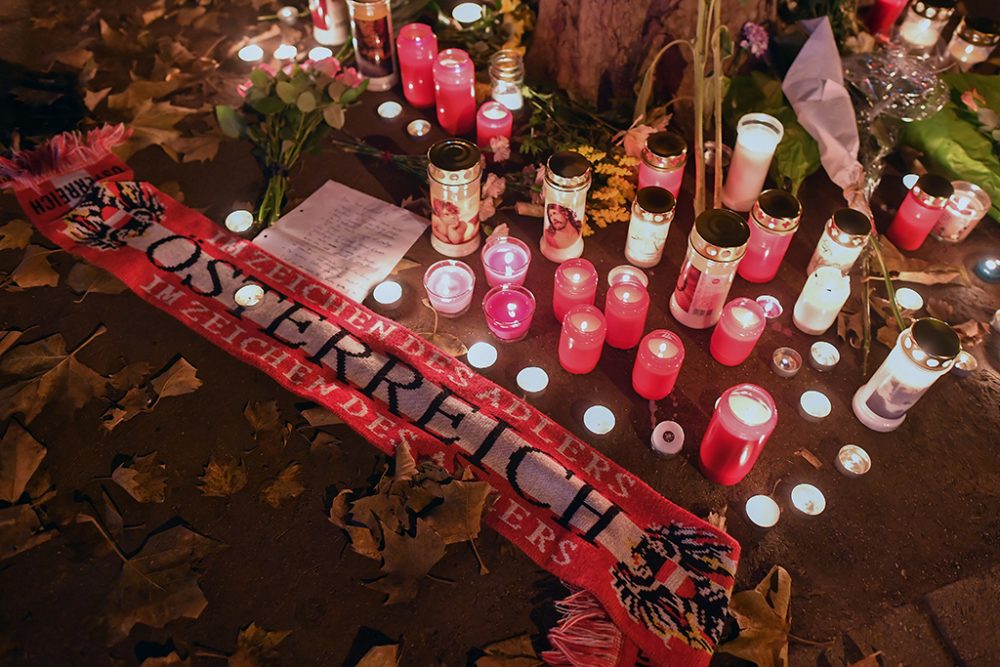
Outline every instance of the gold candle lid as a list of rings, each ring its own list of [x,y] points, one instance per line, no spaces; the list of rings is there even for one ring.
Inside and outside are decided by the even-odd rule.
[[[751,209],[751,220],[757,225],[774,233],[785,234],[795,233],[799,225],[802,211],[802,205],[795,196],[785,191],[776,189],[770,189],[761,193]]]
[[[581,154],[575,151],[559,151],[550,156],[546,164],[546,178],[554,185],[565,188],[574,188],[586,185],[591,181],[591,163]]]
[[[955,11],[956,4],[955,0],[915,0],[911,6],[914,13],[923,18],[939,21],[947,21]]]
[[[707,209],[698,216],[689,238],[692,246],[699,254],[713,261],[724,262],[732,262],[741,259],[745,253],[750,233],[749,225],[744,218],[727,209]]]
[[[434,143],[428,151],[428,174],[434,180],[444,184],[454,184],[467,183],[478,179],[481,174],[480,150],[474,143],[463,139],[451,138]]]
[[[1000,25],[995,20],[980,16],[964,17],[955,33],[963,40],[974,46],[991,47],[1000,42]]]
[[[907,357],[922,368],[935,371],[947,369],[951,367],[962,350],[959,336],[950,325],[939,319],[929,317],[918,319],[900,335],[900,344]]]
[[[684,165],[686,161],[687,145],[683,137],[678,133],[671,131],[661,131],[649,135],[642,153],[643,160],[652,167],[663,169],[673,169]]]

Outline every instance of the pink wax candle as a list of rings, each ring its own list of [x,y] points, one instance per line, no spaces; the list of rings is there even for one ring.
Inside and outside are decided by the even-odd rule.
[[[442,260],[431,265],[427,270],[424,277],[424,285],[431,305],[437,313],[445,317],[459,317],[467,311],[471,303],[475,282],[475,276],[471,268],[463,262],[455,260]]]
[[[505,284],[494,287],[488,291],[483,300],[483,309],[487,325],[493,334],[500,339],[508,342],[522,340],[528,332],[535,309],[535,299],[531,292],[522,286]]]
[[[776,275],[781,262],[799,225],[802,208],[800,202],[793,194],[780,190],[772,189],[762,192],[752,207],[749,219],[750,236],[745,254],[738,267],[738,274],[748,282],[763,283],[771,281]]]
[[[404,95],[407,101],[415,108],[425,108],[435,106],[434,64],[438,51],[437,39],[430,26],[420,23],[411,23],[402,27],[397,38],[397,55],[399,63]]]
[[[607,330],[606,341],[608,345],[618,349],[630,349],[638,344],[642,336],[650,303],[650,299],[647,289],[637,281],[624,280],[615,284],[606,293],[605,312]]]
[[[676,200],[682,184],[686,160],[687,146],[685,140],[680,134],[670,131],[663,131],[650,134],[641,153],[641,161],[639,169],[637,191],[648,186],[657,186],[669,191]]]
[[[433,67],[436,106],[438,122],[445,131],[452,135],[466,134],[472,130],[475,122],[476,107],[474,86],[475,80],[474,64],[468,54],[460,49],[445,49],[438,54]]]
[[[685,351],[681,339],[674,333],[664,329],[652,331],[644,337],[640,343],[632,375],[632,385],[637,394],[649,400],[659,400],[665,398],[673,389],[684,359]]]
[[[553,311],[557,320],[561,322],[569,309],[578,304],[593,305],[595,300],[598,281],[598,274],[593,264],[587,260],[580,258],[576,258],[564,262],[556,268],[553,295]]]
[[[740,384],[726,390],[720,398],[701,443],[699,456],[702,472],[709,479],[719,484],[730,485],[738,483],[748,474],[777,423],[778,414],[772,397],[765,389],[752,384]]]
[[[497,101],[488,101],[481,106],[476,117],[477,143],[480,148],[489,149],[490,141],[493,137],[504,137],[508,139],[511,137],[513,122],[513,114],[507,107]]]
[[[888,35],[892,27],[907,4],[907,0],[877,0],[870,8],[865,18],[865,22],[869,30],[872,35]]]
[[[725,307],[719,321],[716,325],[710,343],[710,352],[719,363],[729,366],[739,365],[748,358],[765,328],[766,317],[762,307],[754,300],[744,297],[731,300]]]
[[[515,237],[494,235],[488,238],[481,252],[481,256],[485,274],[489,285],[494,286],[504,284],[521,285],[524,281],[530,264],[531,254],[529,246]]]
[[[901,249],[910,251],[918,249],[942,216],[944,208],[954,191],[951,181],[934,174],[923,174],[907,194],[885,234],[895,246]]]
[[[568,372],[575,374],[585,374],[591,372],[596,366],[600,358],[607,330],[604,315],[594,305],[576,305],[567,312],[563,320],[558,352],[561,366]]]

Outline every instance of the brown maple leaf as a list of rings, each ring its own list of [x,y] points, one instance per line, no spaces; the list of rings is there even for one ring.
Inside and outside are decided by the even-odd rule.
[[[718,646],[717,651],[737,656],[761,667],[788,667],[788,636],[791,624],[790,616],[791,578],[787,571],[779,566],[774,566],[756,588],[733,595],[728,608],[738,623],[740,631],[736,638]]]
[[[249,401],[244,408],[244,416],[254,431],[254,439],[261,446],[268,450],[280,450],[284,448],[293,429],[291,424],[284,421],[281,416],[276,400],[266,401]]]
[[[46,454],[46,448],[16,421],[11,421],[0,443],[0,500],[12,503],[17,502],[32,476],[38,468]]]
[[[113,389],[122,390],[140,384],[152,370],[152,364],[148,362],[135,362],[126,365],[114,373],[108,376],[108,380]]]
[[[25,248],[28,244],[33,232],[33,226],[24,220],[14,219],[0,227],[0,250]]]
[[[399,653],[399,646],[395,644],[382,644],[384,645],[374,646],[368,650],[355,667],[396,667],[399,663],[400,658]]]
[[[127,286],[110,273],[88,263],[82,262],[74,265],[71,269],[67,277],[66,283],[75,294],[83,295],[74,303],[81,303],[89,293],[107,294],[119,294],[127,289]]]
[[[228,658],[228,667],[266,667],[270,665],[276,665],[280,663],[280,657],[277,651],[278,646],[292,631],[268,631],[261,628],[254,623],[250,625],[240,631],[237,640],[237,650]]]
[[[111,475],[112,479],[137,501],[143,503],[161,503],[165,501],[167,474],[165,464],[159,463],[155,460],[157,452],[153,451],[145,456],[135,457],[130,465],[122,465],[115,469]]]
[[[213,454],[205,467],[203,475],[199,477],[199,490],[204,496],[215,497],[227,497],[231,496],[245,487],[248,480],[247,471],[242,461],[234,457],[226,457],[218,458]]]
[[[297,498],[306,489],[298,479],[301,468],[299,464],[292,462],[274,478],[264,483],[259,492],[260,501],[276,509],[281,508],[287,501]]]
[[[412,537],[383,527],[384,545],[380,553],[382,557],[381,577],[367,584],[371,588],[387,594],[386,605],[410,602],[415,598],[420,581],[445,554],[446,545],[442,537],[423,520],[418,519],[416,523],[416,532]]]
[[[201,387],[203,383],[196,375],[197,369],[182,357],[178,357],[173,363],[150,381],[150,385],[156,396],[156,402],[164,398],[179,396],[192,392]]]
[[[61,250],[53,250],[36,245],[29,245],[25,252],[19,265],[3,280],[8,290],[26,289],[43,286],[55,287],[59,280],[59,275],[49,262],[48,256]]]
[[[0,560],[6,559],[33,548],[53,538],[59,533],[55,530],[44,530],[38,515],[30,504],[23,504],[0,509]]]
[[[529,634],[523,634],[491,644],[483,648],[484,655],[476,660],[475,667],[541,667],[543,663],[536,653]]]

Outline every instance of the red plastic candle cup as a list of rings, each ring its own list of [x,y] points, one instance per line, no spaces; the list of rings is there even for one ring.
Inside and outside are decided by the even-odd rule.
[[[534,297],[531,292],[522,286],[505,284],[494,287],[488,291],[483,300],[483,308],[486,322],[490,330],[498,339],[508,342],[518,341],[524,338],[528,331],[533,317],[536,305]]]
[[[632,376],[633,389],[642,397],[651,400],[659,400],[665,398],[673,389],[684,359],[685,351],[681,339],[674,333],[664,329],[652,331],[643,338],[639,346]]]
[[[738,267],[738,273],[745,281],[756,283],[764,283],[773,280],[777,273],[781,262],[799,225],[802,209],[800,202],[794,195],[781,190],[771,189],[761,193],[751,210],[749,220],[750,236],[745,254]]]
[[[482,261],[487,281],[491,287],[504,284],[519,285],[523,284],[531,261],[531,253],[529,248],[525,243],[514,237],[506,236],[492,236],[487,239],[481,252]]]
[[[604,311],[607,325],[606,343],[612,347],[619,349],[630,349],[638,344],[644,331],[650,302],[650,298],[647,289],[637,281],[624,280],[615,284],[607,291]]]
[[[494,137],[504,137],[510,139],[513,125],[513,114],[507,107],[497,101],[488,101],[481,106],[476,116],[477,143],[480,148],[486,149],[490,148],[490,140]]]
[[[680,134],[670,131],[651,133],[641,154],[641,161],[638,174],[638,184],[637,191],[645,187],[652,186],[660,187],[670,192],[676,200],[682,184],[686,162],[687,146],[685,140]]]
[[[436,107],[438,122],[445,131],[452,135],[460,135],[472,131],[475,122],[476,108],[474,85],[475,81],[474,64],[468,54],[460,49],[445,49],[438,54],[433,66]]]
[[[397,38],[397,52],[404,95],[407,101],[415,108],[427,108],[435,105],[434,64],[438,51],[437,38],[430,26],[420,23],[411,23],[402,27]]]
[[[553,311],[557,321],[562,322],[565,315],[574,305],[593,305],[595,301],[598,279],[598,274],[593,264],[587,260],[580,258],[576,258],[564,262],[556,268],[553,295]]]
[[[923,174],[907,194],[885,234],[896,247],[909,251],[918,249],[923,243],[943,214],[944,208],[954,191],[951,182],[937,174]]]
[[[716,325],[710,341],[710,353],[719,363],[729,366],[737,366],[748,358],[766,326],[766,317],[762,307],[754,300],[744,297],[739,297],[729,302],[724,308],[719,321]]]
[[[445,317],[459,317],[467,311],[471,303],[475,282],[475,275],[470,267],[463,262],[455,260],[443,260],[431,265],[426,272],[424,278],[424,284],[430,303],[436,312]]]
[[[778,415],[773,399],[767,391],[753,384],[740,384],[726,390],[720,398],[701,443],[699,458],[702,472],[711,481],[725,485],[732,485],[741,481],[751,470],[768,438],[776,427]]]
[[[568,372],[575,374],[585,374],[594,370],[600,358],[607,330],[604,316],[599,309],[592,305],[577,305],[570,309],[564,317],[558,351],[561,366]]]
[[[871,34],[876,35],[887,35],[907,4],[908,0],[877,0],[869,10],[865,18],[865,22]]]

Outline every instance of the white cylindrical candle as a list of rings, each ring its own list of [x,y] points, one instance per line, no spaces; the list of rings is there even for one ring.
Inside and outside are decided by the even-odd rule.
[[[588,430],[597,435],[605,435],[611,431],[614,427],[616,422],[615,416],[611,410],[605,406],[601,405],[594,405],[587,409],[584,414],[584,425]]]
[[[780,515],[780,510],[777,504],[770,496],[762,495],[755,495],[748,499],[745,505],[745,509],[747,516],[751,522],[760,527],[765,528],[771,528],[778,522]]]
[[[483,369],[491,367],[496,363],[498,356],[498,352],[495,346],[487,342],[475,342],[469,349],[467,353],[467,360],[470,365],[478,369]]]
[[[819,335],[825,332],[834,322],[850,295],[850,279],[838,269],[830,266],[820,266],[807,280],[796,302],[793,313],[793,321],[797,328],[808,334]]]
[[[738,123],[736,145],[722,194],[722,200],[727,208],[737,211],[749,211],[761,192],[776,148],[783,135],[783,126],[775,117],[763,113],[751,113],[743,116]]]

